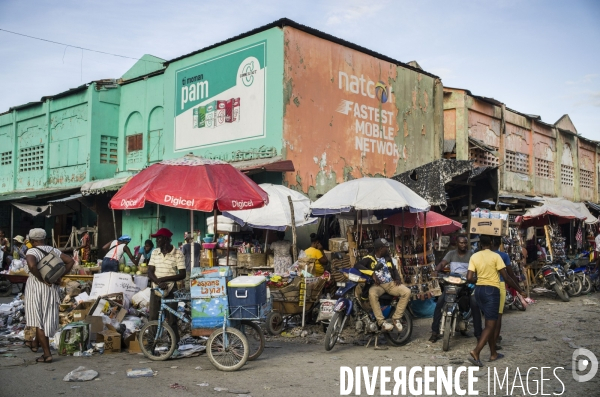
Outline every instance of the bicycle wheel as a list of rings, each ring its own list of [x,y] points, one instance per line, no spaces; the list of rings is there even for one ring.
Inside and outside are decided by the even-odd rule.
[[[174,332],[168,324],[163,323],[160,337],[158,336],[159,326],[159,321],[150,321],[142,327],[138,335],[138,342],[143,353],[148,359],[156,361],[163,361],[169,359],[176,348],[176,341]]]
[[[222,328],[215,330],[210,336],[207,342],[206,352],[211,363],[218,369],[224,371],[235,371],[242,367],[248,359],[249,353],[249,348],[247,338],[238,329],[227,327],[224,332]],[[226,335],[227,343],[225,343],[225,333]]]
[[[243,320],[239,328],[246,337],[248,341],[249,347],[249,352],[248,361],[252,361],[256,359],[261,355],[264,350],[265,346],[265,336],[263,331],[261,327],[256,323],[252,321],[247,320]]]

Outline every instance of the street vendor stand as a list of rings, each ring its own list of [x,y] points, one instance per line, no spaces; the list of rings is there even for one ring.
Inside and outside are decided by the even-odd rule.
[[[190,210],[190,230],[194,230],[193,215],[194,210],[214,213],[214,225],[218,225],[217,211],[231,211],[242,205],[246,208],[258,208],[268,203],[268,195],[252,180],[228,163],[217,160],[210,160],[191,155],[187,155],[182,158],[164,161],[152,165],[136,175],[122,187],[108,204],[113,209],[139,209],[144,207],[146,201],[177,208]],[[202,336],[213,333],[215,327],[223,326],[223,342],[222,349],[228,350],[228,334],[233,332],[226,327],[227,317],[221,317],[220,324],[213,324],[206,329],[199,320],[195,322],[192,316],[192,336]],[[192,298],[191,302],[192,306],[204,303]],[[194,244],[191,244],[191,258],[195,256]],[[220,355],[219,350],[211,353],[211,355]],[[160,329],[158,322],[152,326]],[[192,314],[200,312],[192,310]],[[216,232],[214,236],[215,242],[217,237]]]

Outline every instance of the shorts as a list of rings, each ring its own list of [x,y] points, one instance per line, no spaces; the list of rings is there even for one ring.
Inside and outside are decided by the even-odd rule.
[[[101,273],[108,272],[118,272],[119,270],[119,262],[118,260],[105,257],[102,262],[101,267]]]
[[[486,320],[494,320],[494,321],[498,319],[500,299],[500,292],[499,288],[491,286],[484,286],[476,286],[475,291],[475,298],[480,309],[483,313]]]
[[[503,314],[504,306],[505,308],[506,294],[506,289],[505,282],[500,282],[500,297],[499,314]]]

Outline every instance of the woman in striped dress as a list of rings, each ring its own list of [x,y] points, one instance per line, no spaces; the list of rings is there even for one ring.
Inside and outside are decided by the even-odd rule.
[[[71,269],[74,263],[73,259],[53,247],[45,245],[46,231],[38,228],[30,230],[29,237],[33,247],[27,251],[26,258],[30,273],[25,290],[25,310],[27,327],[36,327],[36,338],[26,345],[35,353],[41,345],[44,354],[35,361],[39,362],[48,363],[52,362],[52,357],[49,345],[49,337],[54,335],[59,327],[59,306],[60,302],[59,291],[59,282],[51,286],[43,281],[37,267],[38,262],[50,252],[61,258],[65,265],[67,274]]]

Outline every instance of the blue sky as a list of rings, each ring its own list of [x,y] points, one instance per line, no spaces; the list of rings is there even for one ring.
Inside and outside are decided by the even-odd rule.
[[[569,114],[580,134],[600,141],[600,1],[588,0],[554,1],[550,0],[462,1],[356,1],[352,0],[310,1],[175,1],[32,1],[0,0],[0,28],[70,44],[137,58],[149,53],[168,60],[281,18],[286,17],[405,62],[415,60],[426,70],[440,76],[445,86],[465,88],[477,95],[492,97],[521,112],[540,115],[545,122],[553,123],[564,114]],[[0,111],[54,94],[96,79],[119,77],[136,61],[92,53],[0,32]]]

